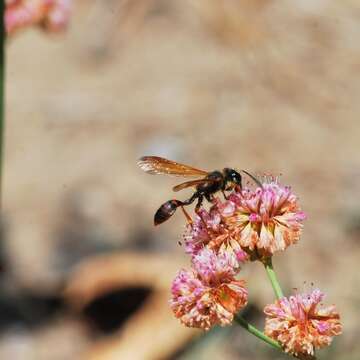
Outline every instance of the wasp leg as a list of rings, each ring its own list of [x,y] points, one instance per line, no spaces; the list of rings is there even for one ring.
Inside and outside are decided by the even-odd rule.
[[[182,202],[179,205],[181,208],[188,223],[191,225],[193,224],[192,218],[191,217],[185,209],[184,206],[190,205],[191,204],[199,197],[199,193],[197,192],[195,192],[189,199]]]
[[[226,195],[224,190],[221,190],[221,191],[223,195],[225,200],[228,200],[229,199],[227,195]]]
[[[201,194],[199,194],[198,199],[198,201],[195,208],[195,212],[200,218],[206,230],[210,237],[210,232],[211,230],[206,222],[203,217],[201,212],[199,211],[203,201],[203,197],[205,197]],[[210,202],[211,202],[211,195],[210,197],[208,193],[206,196],[205,194],[206,199]]]
[[[193,203],[198,197],[199,199],[200,194],[197,192],[195,192],[189,199],[182,202],[182,205],[189,205]]]
[[[198,201],[195,208],[195,213],[196,211],[197,215],[203,202],[203,196],[202,194],[198,194]]]
[[[183,205],[180,206],[187,221],[190,226],[194,225],[193,224],[193,221],[191,217],[185,209]]]
[[[214,200],[215,198],[213,194],[206,194],[204,195],[207,201],[211,203],[214,203]]]

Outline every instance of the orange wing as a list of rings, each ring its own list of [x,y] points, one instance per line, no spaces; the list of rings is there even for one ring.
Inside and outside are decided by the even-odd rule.
[[[212,183],[217,180],[211,179],[199,179],[197,180],[187,181],[178,185],[174,186],[172,190],[176,192],[189,187],[196,186],[202,184],[208,183]]]
[[[186,177],[201,176],[207,176],[208,172],[201,170],[163,158],[155,156],[144,156],[139,159],[137,163],[140,168],[144,171],[150,174],[164,174],[169,175]]]

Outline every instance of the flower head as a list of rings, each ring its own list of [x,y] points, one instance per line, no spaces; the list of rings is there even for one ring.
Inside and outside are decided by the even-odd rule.
[[[175,315],[185,326],[201,328],[208,331],[213,325],[218,324],[222,326],[231,324],[235,313],[247,304],[247,292],[244,281],[235,279],[235,275],[239,270],[237,265],[238,263],[234,255],[224,251],[215,254],[215,252],[209,249],[204,249],[192,258],[192,271],[180,270],[173,282],[171,290],[172,294],[171,307]]]
[[[213,206],[209,212],[202,208],[196,216],[192,224],[188,226],[184,235],[185,251],[192,255],[196,255],[205,247],[213,250],[217,252],[226,250],[234,254],[239,262],[242,262],[248,259],[248,254],[243,250],[238,242],[234,237],[232,232],[223,224],[221,213],[218,206],[221,206],[220,200],[217,199],[217,205]],[[234,205],[229,202],[230,206]]]
[[[52,5],[47,13],[44,17],[42,23],[43,28],[50,31],[60,31],[66,28],[68,24],[70,16],[71,10],[72,0],[51,0]],[[49,0],[45,0],[48,1],[49,3]]]
[[[70,14],[70,9],[72,0],[6,0],[5,25],[8,33],[12,33],[21,28],[33,25],[38,25],[47,30],[56,31],[64,29],[67,25]]]
[[[185,245],[188,252],[194,254],[201,248],[206,246],[217,251],[224,243],[227,248],[231,248],[241,260],[246,260],[246,253],[255,258],[272,256],[276,251],[283,251],[290,245],[296,243],[299,239],[305,214],[300,209],[297,198],[292,192],[290,187],[282,186],[276,181],[262,183],[262,187],[254,189],[245,188],[239,191],[233,191],[227,200],[223,201],[216,199],[209,212],[203,209],[199,213],[185,235]]]
[[[276,340],[283,346],[285,351],[296,355],[300,354],[305,355],[314,355],[314,348],[321,348],[330,345],[333,336],[341,334],[342,330],[339,313],[336,311],[335,306],[319,307],[320,302],[324,299],[324,295],[320,290],[316,289],[310,293],[297,295],[279,299],[273,304],[267,305],[264,310],[267,316],[265,326],[265,334]]]

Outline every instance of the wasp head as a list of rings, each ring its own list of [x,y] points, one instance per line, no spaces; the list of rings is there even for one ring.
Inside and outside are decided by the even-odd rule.
[[[225,181],[228,182],[232,183],[241,187],[242,185],[242,178],[240,174],[240,173],[233,169],[229,168],[225,168],[224,171]]]

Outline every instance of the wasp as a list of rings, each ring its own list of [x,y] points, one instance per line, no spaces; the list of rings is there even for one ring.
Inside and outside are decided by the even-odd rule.
[[[169,200],[162,204],[156,212],[154,216],[154,224],[158,225],[168,220],[174,214],[178,207],[181,207],[188,221],[191,222],[191,219],[184,209],[184,206],[190,205],[196,200],[195,212],[198,212],[203,202],[204,198],[209,202],[213,202],[215,193],[221,191],[227,200],[225,192],[235,188],[242,189],[242,177],[240,173],[234,169],[226,167],[221,171],[215,170],[210,172],[202,170],[183,164],[157,156],[143,156],[137,161],[138,166],[144,171],[150,174],[159,174],[170,175],[180,177],[201,177],[200,179],[190,180],[182,183],[173,187],[173,191],[177,192],[185,188],[194,187],[195,191],[189,199],[182,201],[175,199]],[[262,188],[262,184],[256,178],[245,170],[240,170],[256,182]]]

